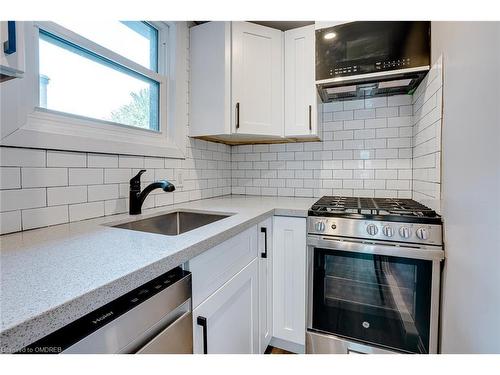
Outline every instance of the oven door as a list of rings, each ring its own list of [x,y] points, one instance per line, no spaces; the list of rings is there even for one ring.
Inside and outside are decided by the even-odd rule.
[[[377,253],[375,245],[366,245],[367,252],[363,252],[363,244],[353,244],[354,251],[350,251],[348,243],[344,241],[320,241],[329,246],[309,246],[309,263],[310,271],[308,328],[318,332],[326,333],[367,344],[392,350],[413,353],[427,353],[436,351],[435,344],[430,349],[431,331],[436,331],[437,315],[436,306],[437,298],[433,283],[433,272],[438,261],[431,259],[415,259],[396,255],[398,247]]]

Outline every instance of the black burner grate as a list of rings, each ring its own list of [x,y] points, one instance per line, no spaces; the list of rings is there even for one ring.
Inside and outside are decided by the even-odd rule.
[[[382,216],[387,215],[393,215],[419,217],[438,217],[435,211],[411,199],[389,198],[374,198],[354,197],[332,196],[324,196],[311,207],[311,211],[318,213],[347,214],[374,215]]]

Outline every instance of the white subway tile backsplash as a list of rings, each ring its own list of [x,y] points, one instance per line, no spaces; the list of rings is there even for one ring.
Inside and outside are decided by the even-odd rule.
[[[392,170],[386,169],[388,170],[375,170],[375,178],[378,179],[386,180],[391,179],[397,179],[398,174],[397,170]]]
[[[103,169],[95,168],[69,168],[69,185],[82,185],[103,184]]]
[[[410,95],[395,95],[393,96],[389,96],[387,99],[387,104],[389,107],[394,106],[412,105],[412,96]]]
[[[87,159],[87,166],[90,168],[118,168],[118,155],[102,154],[93,154],[89,153]]]
[[[1,147],[2,179],[0,183],[1,190],[2,216],[12,218],[9,225],[2,224],[2,233],[21,230],[22,211],[41,208],[28,226],[53,225],[50,221],[65,222],[127,212],[129,180],[140,168],[148,169],[142,177],[143,187],[153,180],[167,178],[175,184],[178,172],[183,171],[184,185],[173,193],[154,191],[144,203],[143,208],[157,207],[230,193],[235,194],[308,197],[337,194],[350,196],[405,197],[439,196],[439,178],[440,104],[441,86],[434,82],[439,76],[433,73],[433,80],[426,82],[430,89],[417,89],[413,103],[410,95],[383,97],[360,100],[327,103],[319,106],[318,110],[322,112],[322,142],[302,142],[283,144],[230,146],[187,138],[186,160],[151,157],[21,149]],[[33,167],[38,167],[41,178],[27,177],[28,184],[37,184],[41,189],[25,189],[24,177]],[[51,187],[55,183],[61,183],[66,172],[66,182],[61,186]],[[53,219],[47,219],[49,212],[57,212]],[[60,169],[58,176],[52,169]]]
[[[22,230],[21,221],[21,210],[16,210],[18,211],[0,212],[0,235],[15,232]]]
[[[398,117],[399,115],[399,107],[385,107],[383,108],[377,108],[376,111],[376,117],[379,118],[385,118]]]
[[[401,116],[399,117],[388,118],[387,121],[387,126],[390,127],[411,127],[413,124],[413,118],[410,116]]]
[[[323,106],[323,113],[341,111],[343,111],[343,102],[339,102],[333,101],[334,102],[325,103],[321,106]]]
[[[387,105],[387,97],[374,97],[376,98],[365,99],[365,108],[373,108],[386,107]]]
[[[63,186],[68,185],[68,170],[65,168],[22,168],[22,187],[25,188],[43,187],[56,186]]]
[[[124,198],[119,198],[121,199],[116,199],[108,200],[104,202],[104,213],[106,216],[115,214],[126,213],[128,210],[128,200]],[[158,196],[155,196],[154,199],[157,199]]]
[[[353,118],[353,111],[342,111],[340,112],[334,112],[333,116],[333,120],[335,121],[339,121],[352,120]]]
[[[383,128],[387,127],[387,121],[389,121],[385,118],[378,118],[376,119],[370,119],[364,120],[365,128],[369,129],[374,128]]]
[[[149,169],[157,169],[164,168],[164,160],[163,158],[155,157],[146,157],[144,161],[144,168]]]
[[[3,166],[30,167],[46,167],[46,150],[28,149],[22,148],[0,147],[0,165]]]
[[[365,106],[364,100],[352,100],[348,101],[344,101],[343,104],[343,109],[346,110],[363,109]]]
[[[87,167],[87,154],[79,152],[57,151],[47,150],[47,167]]]
[[[9,211],[33,208],[42,207],[46,206],[46,188],[37,188],[33,189],[2,190],[0,192],[0,212]]]
[[[87,202],[87,186],[69,186],[67,187],[55,187],[47,188],[47,205],[50,206]]]
[[[383,129],[376,129],[376,137],[379,138],[385,138],[398,137],[399,135],[399,129],[397,128],[385,128]]]
[[[362,160],[344,160],[343,163],[343,169],[363,169],[364,167],[364,161]]]
[[[22,224],[23,230],[25,230],[47,226],[60,224],[65,223],[69,221],[68,210],[68,205],[60,205],[62,206],[57,206],[38,208],[26,210],[22,210]]]
[[[104,201],[99,202],[83,203],[79,204],[69,205],[69,217],[70,221],[75,221],[84,220],[92,218],[104,216]]]
[[[375,157],[378,159],[391,159],[398,158],[398,149],[378,149],[376,150],[375,151]]]
[[[343,150],[341,151],[333,151],[332,154],[333,158],[339,160],[349,159],[353,159],[353,151],[349,150]]]
[[[109,184],[107,185],[94,185],[88,186],[88,202],[115,199],[119,198],[119,184]]]
[[[357,139],[366,139],[375,138],[375,134],[376,135],[375,129],[367,129],[363,130],[356,130],[354,133],[354,138]]]
[[[15,167],[0,167],[0,189],[13,189],[21,187],[21,168]]]
[[[350,120],[348,121],[344,121],[343,129],[346,130],[351,130],[362,129],[366,126],[366,122],[363,120]]]
[[[374,118],[376,117],[376,113],[374,109],[362,109],[360,110],[356,110],[354,113],[354,118],[357,119],[367,119]]]
[[[105,184],[116,183],[122,183],[129,182],[132,176],[131,171],[132,170],[125,168],[121,169],[110,168],[112,169],[104,169],[104,182]],[[102,181],[98,183],[98,184],[102,184]]]

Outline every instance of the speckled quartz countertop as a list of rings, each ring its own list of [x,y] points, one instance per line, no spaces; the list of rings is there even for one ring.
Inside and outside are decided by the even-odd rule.
[[[194,257],[272,215],[307,216],[307,209],[317,200],[309,198],[255,197],[241,196],[227,196],[196,201],[160,208],[145,210],[143,215],[131,216],[124,214],[0,236],[1,251],[0,266],[1,281],[0,290],[0,314],[1,320],[0,351],[5,353],[16,351],[67,324]],[[168,236],[110,227],[109,224],[130,220],[135,220],[179,209],[196,210],[234,214],[229,217],[177,236]]]

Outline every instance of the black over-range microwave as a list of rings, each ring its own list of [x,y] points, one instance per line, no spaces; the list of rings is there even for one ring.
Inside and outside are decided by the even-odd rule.
[[[361,21],[341,24],[316,30],[316,82],[319,94],[324,102],[335,100],[341,100],[375,96],[380,95],[409,94],[413,92],[430,68],[430,38],[431,26],[429,21]]]

